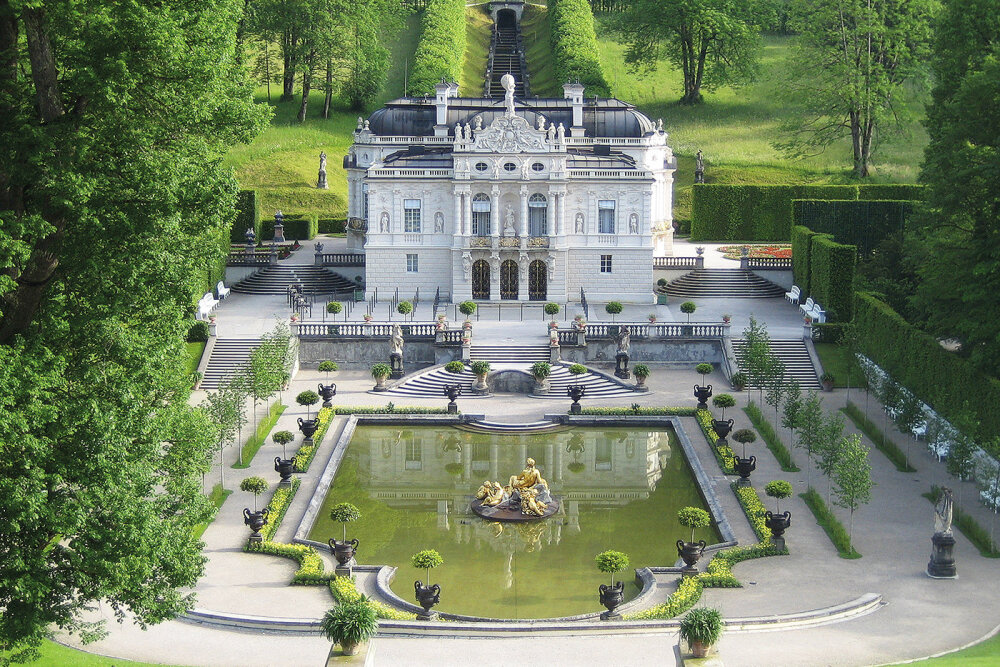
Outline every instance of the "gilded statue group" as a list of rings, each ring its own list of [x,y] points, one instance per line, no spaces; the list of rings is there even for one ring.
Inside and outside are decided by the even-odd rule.
[[[511,475],[508,485],[503,486],[497,481],[486,480],[477,492],[476,498],[482,501],[482,506],[495,507],[510,505],[513,509],[519,505],[522,514],[530,516],[544,516],[550,500],[548,485],[536,467],[534,459],[528,458],[524,470],[518,475]]]

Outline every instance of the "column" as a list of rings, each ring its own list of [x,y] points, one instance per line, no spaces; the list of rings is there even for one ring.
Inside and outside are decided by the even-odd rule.
[[[491,234],[494,238],[499,236],[502,228],[502,223],[500,212],[500,190],[498,186],[494,185],[491,191]]]
[[[454,193],[454,220],[452,228],[453,240],[453,246],[456,237],[460,236],[463,232],[462,223],[463,195],[456,190]]]
[[[557,232],[559,236],[565,236],[566,232],[565,225],[565,193],[560,192],[556,194],[558,204],[557,209]]]
[[[471,208],[472,200],[472,196],[471,192],[465,192],[463,195],[463,202],[462,231],[462,236],[467,236],[471,234],[471,227],[472,213]]]
[[[522,185],[520,189],[520,218],[520,235],[522,239],[529,237],[528,210],[528,189],[526,185]]]

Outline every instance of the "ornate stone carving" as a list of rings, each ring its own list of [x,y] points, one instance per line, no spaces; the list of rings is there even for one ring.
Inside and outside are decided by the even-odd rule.
[[[383,211],[380,216],[379,229],[379,233],[389,233],[390,229],[390,220],[388,212]]]
[[[515,248],[520,246],[520,242],[519,238],[512,236],[507,237],[501,237],[499,242],[500,247],[511,248],[511,247]]]
[[[462,258],[462,263],[463,269],[464,279],[467,283],[471,278],[471,273],[472,261],[470,252],[464,252]]]
[[[629,217],[629,234],[638,234],[638,214],[632,213]]]
[[[527,252],[521,251],[519,255],[519,270],[520,280],[522,283],[528,280],[528,268],[529,258]]]
[[[435,233],[444,233],[445,229],[444,218],[443,212],[439,211],[435,213],[434,220],[434,229]]]
[[[550,281],[554,280],[556,258],[553,252],[548,253],[546,263],[547,263],[548,279]]]
[[[549,152],[545,142],[545,132],[533,129],[526,119],[516,115],[508,116],[504,115],[495,119],[486,130],[477,132],[474,143],[471,150],[479,152],[510,153],[532,152],[536,153]]]
[[[472,237],[470,244],[471,247],[488,247],[491,245],[491,241],[490,237]]]
[[[575,233],[580,234],[584,234],[584,217],[582,212],[578,212],[575,219]]]

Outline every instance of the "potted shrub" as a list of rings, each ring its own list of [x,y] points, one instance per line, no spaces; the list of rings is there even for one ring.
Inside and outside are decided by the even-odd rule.
[[[663,291],[666,287],[668,283],[667,279],[663,278],[659,278],[656,282],[657,287],[659,291]]]
[[[723,323],[727,325],[731,323],[731,315],[727,313],[722,315],[722,319]]]
[[[371,322],[373,320],[373,316],[369,313],[365,313],[363,316],[363,319],[366,324]]]
[[[458,308],[461,313],[466,316],[463,327],[467,328],[471,327],[470,316],[476,312],[477,304],[472,301],[465,301],[459,304]]]
[[[574,319],[574,326],[576,330],[582,332],[586,330],[586,321],[581,314],[577,314]]]
[[[325,378],[329,383],[329,375],[331,372],[335,372],[339,370],[338,363],[328,360],[320,362],[318,366],[318,371],[325,374]]]
[[[371,366],[371,375],[377,381],[373,391],[386,391],[385,380],[391,375],[391,368],[388,364],[382,363],[376,363]]]
[[[696,370],[702,377],[702,386],[694,385],[694,395],[698,400],[697,409],[704,410],[708,409],[707,401],[712,395],[712,386],[704,384],[706,376],[714,370],[711,363],[701,363],[696,366]]]
[[[335,316],[343,311],[343,307],[341,303],[336,301],[332,301],[327,303],[326,309],[327,313]]]
[[[784,542],[783,533],[790,525],[791,512],[787,510],[783,513],[780,512],[780,500],[790,497],[793,491],[792,484],[784,480],[774,480],[765,485],[765,491],[766,495],[775,499],[776,503],[776,510],[773,514],[770,510],[765,512],[765,524],[771,532],[771,542],[775,547],[784,548]]]
[[[560,312],[560,307],[557,303],[549,302],[544,305],[543,309],[545,314],[553,318],[549,326],[554,329],[558,327],[558,323],[555,321],[554,316]]]
[[[479,393],[484,393],[488,391],[488,388],[486,378],[490,370],[490,365],[488,361],[482,360],[476,360],[471,363],[471,370],[476,376],[476,381],[473,387],[473,390]]]
[[[377,632],[379,624],[375,610],[368,600],[363,594],[359,600],[342,603],[326,612],[321,622],[321,629],[328,640],[334,644],[340,644],[344,655],[356,655],[359,645],[371,639]],[[331,645],[331,657],[333,657],[333,649]]]
[[[294,435],[291,431],[285,430],[277,431],[272,434],[272,440],[273,442],[282,446],[283,454],[283,458],[287,458],[286,453],[286,445],[294,440]]]
[[[570,366],[568,370],[570,374],[577,375],[587,374],[587,368],[581,364],[575,363]]]
[[[616,584],[614,580],[614,574],[626,570],[629,565],[628,555],[618,551],[608,550],[597,555],[595,559],[599,571],[611,574],[611,585],[601,584],[599,588],[601,604],[606,607],[607,611],[601,614],[600,619],[605,620],[620,618],[619,614],[615,613],[615,609],[621,604],[624,598],[624,584],[621,580]]]
[[[633,367],[632,371],[636,379],[635,389],[638,391],[648,391],[648,387],[645,386],[645,382],[651,372],[648,366],[644,364],[637,364]]]
[[[690,317],[696,310],[696,304],[691,301],[686,301],[681,304],[680,307],[681,312],[687,315],[687,323],[690,324]]]
[[[331,538],[328,543],[339,565],[346,566],[354,557],[359,543],[358,539],[346,540],[346,525],[351,522],[359,520],[361,516],[359,509],[351,503],[338,503],[331,508],[330,515],[331,520],[342,523],[342,542]]]
[[[543,394],[548,393],[547,379],[551,372],[551,363],[539,361],[534,363],[531,367],[530,372],[536,382],[532,393],[539,394]]]
[[[696,565],[707,545],[705,541],[694,542],[695,530],[699,528],[707,528],[711,522],[710,514],[703,509],[689,506],[678,510],[677,517],[680,524],[691,529],[691,539],[688,543],[679,538],[676,543],[678,554],[685,562],[685,568],[681,571],[686,575],[697,574]]]
[[[657,320],[657,317],[655,313],[649,313],[648,315],[648,319],[650,323],[650,324],[654,324]]]
[[[835,377],[832,373],[824,372],[819,378],[821,383],[824,390],[825,391],[829,392],[833,390],[835,382]]]
[[[623,311],[623,305],[619,302],[613,301],[607,303],[605,307],[606,312],[612,316],[612,322],[615,322],[615,317]]]
[[[295,323],[299,322],[300,317],[298,313],[296,312],[291,314],[290,318],[291,322]]]
[[[731,381],[734,391],[742,391],[746,388],[747,384],[747,378],[745,374],[741,372],[737,372],[731,376]]]
[[[719,437],[719,441],[724,444],[727,435],[731,432],[734,423],[733,419],[725,420],[725,409],[736,406],[735,398],[730,394],[725,393],[712,397],[713,406],[722,410],[721,419],[713,419],[713,428]]]
[[[427,585],[419,580],[415,581],[414,587],[417,601],[424,610],[423,614],[418,614],[418,619],[427,620],[434,618],[436,614],[431,612],[431,608],[439,602],[440,592],[440,586],[436,584],[430,585],[429,574],[430,570],[443,564],[443,557],[435,550],[424,550],[414,554],[411,558],[412,565],[418,569],[424,569],[426,573]]]
[[[741,443],[743,457],[735,457],[734,466],[736,471],[741,477],[739,483],[748,485],[751,472],[755,469],[756,460],[754,456],[746,457],[745,450],[746,444],[755,442],[757,438],[756,433],[750,429],[739,429],[732,436],[734,440]]]
[[[445,364],[444,368],[446,372],[457,375],[462,373],[465,369],[465,364],[461,361],[452,361]]]
[[[310,407],[320,401],[318,393],[310,390],[306,390],[299,393],[296,397],[296,401],[299,405],[307,407],[307,418],[311,419],[311,412]]]
[[[251,512],[249,508],[243,508],[244,523],[251,528],[252,533],[249,539],[252,543],[258,543],[263,541],[263,537],[260,534],[260,529],[267,525],[269,511],[267,508],[257,511],[257,497],[268,490],[268,482],[259,476],[252,476],[241,481],[240,485],[240,489],[245,492],[252,493],[254,497],[254,510]]]
[[[716,608],[698,607],[691,610],[680,622],[680,638],[688,643],[695,658],[704,658],[710,649],[719,639],[723,633],[724,625],[721,614]]]
[[[398,303],[396,308],[397,312],[405,317],[412,314],[414,309],[412,303],[408,301],[402,301]]]

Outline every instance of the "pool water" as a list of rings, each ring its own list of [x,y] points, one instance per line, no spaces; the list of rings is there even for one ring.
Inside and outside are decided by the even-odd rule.
[[[598,598],[598,585],[611,582],[609,576],[598,571],[593,558],[607,548],[625,552],[630,558],[630,569],[617,576],[626,581],[626,600],[636,595],[633,567],[672,565],[676,560],[676,539],[690,537],[690,530],[679,526],[675,513],[683,506],[706,507],[673,431],[577,428],[535,435],[482,434],[446,427],[358,426],[309,537],[315,540],[342,539],[342,527],[328,518],[331,505],[348,501],[361,509],[361,520],[348,525],[347,537],[359,539],[358,563],[395,565],[399,570],[391,587],[398,596],[415,603],[413,581],[426,579],[425,571],[412,568],[409,556],[423,549],[437,549],[445,563],[430,572],[430,581],[443,587],[438,611],[487,617],[540,618],[603,611]],[[530,456],[563,506],[552,518],[520,524],[490,522],[471,513],[468,506],[484,479],[506,482],[521,471]],[[719,542],[715,527],[698,531],[696,539]]]

